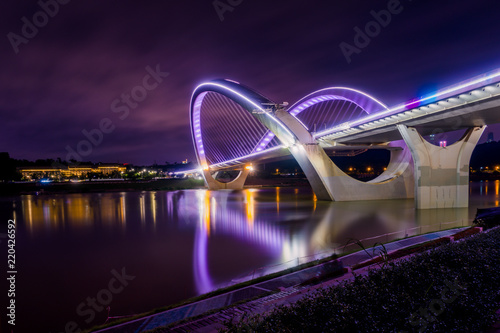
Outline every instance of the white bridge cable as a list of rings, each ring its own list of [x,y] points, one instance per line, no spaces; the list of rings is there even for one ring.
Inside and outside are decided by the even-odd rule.
[[[211,164],[219,162],[223,160],[225,155],[228,153],[222,151],[228,148],[219,142],[222,136],[222,142],[227,142],[224,134],[223,136],[220,130],[221,126],[220,122],[218,126],[214,126],[216,121],[222,122],[225,128],[230,128],[229,120],[225,117],[223,117],[215,121],[211,118],[220,115],[211,110],[216,110],[221,108],[215,104],[218,102],[211,98],[207,98],[208,94],[206,98],[207,99],[206,104],[208,106],[208,110],[202,110],[202,118],[203,120],[201,124],[204,141],[206,140],[207,144],[205,149],[207,158]],[[219,157],[216,159],[214,159],[212,155]]]
[[[206,125],[207,121],[209,124],[209,119],[206,118],[212,114],[205,108],[211,109],[215,109],[215,107],[212,100],[208,98],[208,94],[204,99],[204,103],[202,106],[201,114],[200,116],[201,120],[202,134],[203,142],[205,150],[205,155],[209,163],[213,163],[224,157],[219,150],[220,147],[216,141],[216,136],[212,134],[212,130]],[[215,156],[218,159],[214,159]]]
[[[221,106],[221,110],[225,118],[229,120],[231,130],[235,132],[235,134],[233,137],[229,136],[229,141],[234,149],[235,153],[232,157],[237,157],[240,153],[245,155],[246,146],[251,145],[247,136],[244,135],[244,125],[242,125],[242,117],[241,112],[230,103],[229,103],[228,99],[221,95],[217,94],[216,96]],[[241,149],[243,151],[238,151]]]
[[[213,124],[211,125],[218,129],[219,134],[217,137],[218,139],[223,138],[222,142],[224,143],[223,145],[219,143],[219,147],[224,147],[232,153],[229,156],[227,153],[223,156],[229,158],[238,156],[238,147],[234,144],[237,140],[237,135],[230,135],[234,132],[238,132],[238,128],[234,122],[234,114],[231,112],[227,112],[227,108],[224,103],[219,94],[214,94],[213,97],[218,106],[216,110],[217,112],[213,111],[213,115],[219,115],[219,121],[224,121],[227,125],[224,127],[217,124]]]
[[[260,122],[252,116],[249,112],[238,105],[239,112],[235,113],[243,120],[242,127],[243,129],[249,131],[251,135],[247,135],[247,133],[243,133],[243,137],[248,141],[249,141],[250,153],[254,150],[259,141],[260,137],[262,137],[263,133],[265,134],[266,129],[264,125],[260,124]],[[255,140],[249,140],[253,138]]]
[[[235,114],[241,122],[241,127],[243,131],[247,130],[252,135],[247,135],[244,131],[242,137],[247,141],[250,148],[250,153],[258,143],[251,142],[253,138],[259,138],[265,130],[264,125],[260,124],[249,112],[237,104],[233,102],[238,110]]]
[[[319,103],[318,106],[319,111],[315,113],[308,112],[312,109],[308,107],[298,114],[297,117],[302,121],[310,128],[314,129],[315,127],[314,125],[318,124],[318,119],[320,119],[320,114],[322,114],[328,107],[327,102],[322,102],[324,103]]]
[[[203,142],[205,153],[207,160],[210,164],[216,164],[244,156],[252,152],[260,141],[267,133],[267,128],[263,125],[245,109],[231,99],[221,94],[214,92],[210,92],[204,99],[200,118],[203,136]],[[280,144],[274,139],[269,142],[273,147]]]

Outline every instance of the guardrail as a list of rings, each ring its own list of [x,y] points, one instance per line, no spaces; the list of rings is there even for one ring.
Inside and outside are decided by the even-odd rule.
[[[340,255],[355,250],[362,250],[359,245],[360,242],[366,248],[371,247],[377,243],[385,243],[399,239],[403,239],[414,236],[454,228],[469,226],[471,221],[460,220],[462,221],[444,222],[438,224],[426,225],[405,229],[398,231],[384,234],[359,240],[353,240],[356,242],[351,242],[339,247],[305,256],[295,258],[288,261],[257,268],[245,275],[234,279],[227,283],[217,286],[217,289],[252,280],[260,277],[278,272],[313,261],[323,259],[334,254]]]

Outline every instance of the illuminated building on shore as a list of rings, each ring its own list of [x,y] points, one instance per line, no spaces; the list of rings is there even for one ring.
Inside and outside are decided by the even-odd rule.
[[[91,173],[100,174],[104,176],[108,176],[114,173],[122,173],[126,171],[126,167],[121,165],[101,165],[96,167],[92,166],[80,166],[58,167],[22,167],[17,169],[25,179],[35,179],[47,177],[48,178],[60,178],[83,177],[87,176]]]

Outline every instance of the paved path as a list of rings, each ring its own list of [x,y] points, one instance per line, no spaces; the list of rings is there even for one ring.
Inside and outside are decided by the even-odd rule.
[[[330,280],[313,287],[300,286],[301,283],[314,277],[323,270],[324,263],[316,266],[282,276],[200,301],[162,312],[98,331],[96,332],[119,333],[138,333],[159,327],[169,325],[181,320],[201,315],[207,312],[220,309],[245,300],[261,296],[257,299],[216,313],[188,323],[179,325],[164,332],[213,332],[221,327],[221,323],[231,318],[239,317],[244,313],[261,313],[278,304],[287,304],[292,303],[303,297],[305,293],[313,289],[336,284],[353,277],[351,273],[346,274],[339,278]],[[385,244],[386,251],[392,251],[454,234],[465,228],[457,228],[413,237]],[[364,250],[344,256],[340,258],[345,268],[371,258]],[[275,290],[281,290],[271,295],[266,295]],[[367,250],[371,253],[372,249]]]

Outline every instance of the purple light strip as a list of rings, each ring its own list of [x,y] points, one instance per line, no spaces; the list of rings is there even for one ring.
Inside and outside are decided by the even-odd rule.
[[[266,133],[257,144],[252,153],[256,152],[260,152],[263,151],[272,140],[275,136],[271,131],[267,131]]]
[[[290,111],[289,112],[292,116],[296,116],[306,109],[312,106],[325,101],[335,100],[342,99],[338,96],[330,95],[323,95],[321,96],[309,99],[299,105],[295,107]]]
[[[416,105],[422,105],[422,103],[447,95],[447,97],[478,88],[488,81],[491,83],[498,82],[493,80],[500,77],[500,69],[498,69],[478,78],[474,78],[442,90],[435,94],[425,97],[421,99],[390,108],[378,100],[367,94],[355,89],[344,87],[333,87],[323,89],[313,92],[302,99],[309,98],[305,102],[301,102],[300,105],[293,105],[290,112],[291,116],[295,116],[307,108],[315,104],[325,101],[324,99],[334,95],[325,95],[308,98],[309,97],[327,90],[338,89],[355,92],[367,97],[385,109],[384,111],[371,114],[368,116],[354,121],[341,124],[325,131],[319,132],[314,135],[315,138],[321,137],[348,129],[389,115],[393,115],[402,111],[407,111],[409,107]],[[263,149],[266,145],[266,139],[269,138],[269,142],[274,138],[274,134],[268,132],[259,142],[254,152],[239,158],[216,164],[214,166],[233,162],[280,148],[284,147],[283,145],[267,149]],[[204,85],[214,85],[226,89],[248,101],[258,109],[263,111],[261,107],[245,96],[231,89],[219,84],[211,83],[204,83],[197,87],[195,91],[200,87]],[[200,128],[200,132],[194,132],[193,136],[197,142],[197,149],[199,154],[203,159],[206,164],[202,142]],[[193,115],[193,119],[199,119],[199,111],[203,99],[198,97],[194,106]],[[287,131],[291,134],[278,120],[268,113],[264,113],[269,116]],[[198,133],[200,136],[200,141],[196,140]],[[197,105],[198,100],[201,103]],[[194,131],[197,129],[193,126]],[[354,101],[348,100],[356,104]],[[206,94],[204,93],[199,96]]]
[[[193,139],[195,140],[195,144],[200,165],[203,167],[208,164],[207,163],[206,157],[204,149],[203,140],[201,132],[201,119],[200,115],[202,102],[208,92],[204,92],[197,96],[193,106],[192,117],[192,122]]]
[[[492,81],[489,83],[495,83],[493,80],[500,77],[500,68],[480,78],[474,78],[455,85],[450,86],[435,94],[391,108],[384,111],[372,114],[368,116],[349,123],[347,128],[363,125],[361,124],[396,114],[402,111],[406,111],[417,105],[421,106],[425,102],[435,99],[439,97],[446,98],[472,90],[482,87],[488,81]],[[314,136],[316,138],[344,130],[347,129],[340,127],[341,128],[334,127],[334,128],[318,133]]]
[[[374,102],[378,105],[383,109],[388,110],[387,106],[375,98],[361,91],[355,89],[344,87],[331,87],[318,90],[308,95],[302,99],[303,102],[298,102],[292,106],[292,110],[290,113],[295,116],[309,107],[324,101],[333,100],[342,100],[350,102],[355,104],[369,114],[371,110],[368,110],[364,107],[355,101],[339,94],[328,94],[317,96],[316,95],[327,91],[331,91],[338,90],[342,94],[346,94],[350,92],[361,95]],[[325,134],[321,133],[329,132],[336,129],[345,129],[350,127],[347,122],[325,131],[321,132],[314,135],[315,139],[316,138]]]
[[[264,154],[268,152],[274,151],[279,149],[286,148],[286,146],[282,145],[278,145],[280,146],[277,146],[270,148],[257,152],[253,153],[237,158],[223,162],[214,164],[212,166],[216,167],[220,166],[224,166],[226,164],[231,163],[238,162],[242,159],[246,158],[260,155]]]
[[[296,116],[306,109],[315,105],[326,101],[337,100],[349,100],[343,97],[334,95],[322,95],[320,96],[314,97],[307,100],[292,108],[289,114],[296,118],[299,123],[308,130],[310,129]],[[275,136],[270,130],[258,143],[256,147],[253,152],[258,152],[264,150],[269,143]],[[308,95],[309,96],[316,94],[316,93],[330,89],[343,89],[360,93],[367,97],[372,98],[368,95],[353,89],[343,88],[339,88],[335,87],[331,88],[323,89]]]
[[[195,101],[193,105],[192,115],[192,119],[193,123],[192,125],[193,137],[195,141],[196,145],[196,150],[201,167],[204,168],[208,167],[208,165],[203,144],[200,121],[200,116],[201,106],[204,98],[208,92],[204,92],[197,96]],[[257,109],[261,111],[269,117],[280,126],[281,126],[284,131],[289,134],[292,141],[295,136],[277,119],[269,113],[265,112],[263,108],[254,101],[240,93],[221,84],[208,82],[201,84],[194,90],[192,100],[196,92],[200,87],[205,86],[214,86],[222,88],[239,97],[247,101]],[[259,153],[265,150],[260,150]],[[251,156],[251,154],[244,156]]]
[[[330,95],[331,93],[327,95],[313,96],[326,91],[333,90],[337,90],[344,93],[352,92],[363,96],[374,102],[384,109],[387,109],[387,106],[383,103],[370,95],[356,89],[349,88],[345,87],[331,87],[318,90],[309,94],[300,100],[308,99],[304,103],[308,102],[312,104],[308,105],[311,106],[322,101],[318,98],[324,97],[322,98],[327,98],[327,96],[334,96],[338,99],[344,99],[356,104],[363,109],[366,109],[354,101],[347,98],[339,94]],[[296,105],[301,102],[300,101],[296,103],[290,108],[293,110],[298,107],[300,113],[304,109],[300,109],[302,102],[300,105]],[[372,110],[364,110],[368,113]],[[317,102],[314,102],[314,99],[317,99]]]
[[[294,135],[277,119],[272,115],[264,110],[261,105],[259,105],[254,101],[242,94],[236,91],[221,84],[208,82],[210,83],[204,83],[196,87],[195,91],[199,89],[200,87],[208,85],[211,86],[216,86],[224,89],[230,92],[235,95],[236,95],[245,100],[255,107],[257,109],[273,120],[275,122],[286,132],[294,139]]]

